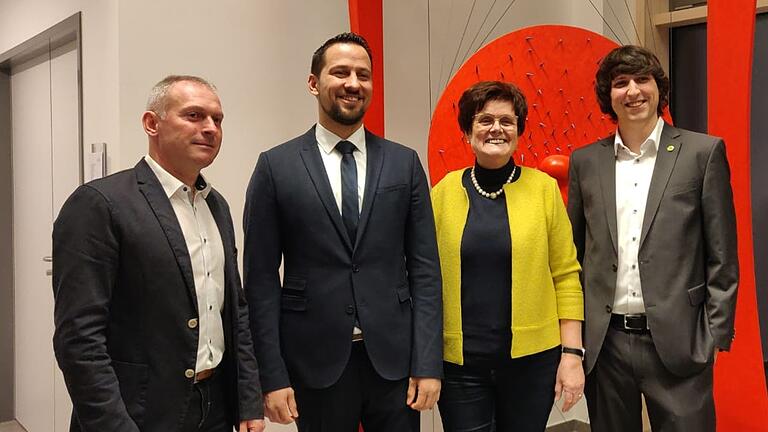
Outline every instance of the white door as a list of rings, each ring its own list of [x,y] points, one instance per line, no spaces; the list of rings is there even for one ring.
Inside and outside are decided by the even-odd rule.
[[[11,76],[11,93],[13,173],[14,299],[15,410],[17,419],[29,432],[66,431],[68,427],[71,404],[55,361],[52,347],[53,323],[53,298],[50,274],[51,234],[53,220],[63,202],[79,182],[79,166],[77,53],[75,45],[71,44],[13,69]]]

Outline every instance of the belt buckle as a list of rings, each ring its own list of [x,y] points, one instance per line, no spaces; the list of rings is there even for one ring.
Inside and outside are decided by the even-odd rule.
[[[646,321],[646,325],[644,328],[636,327],[632,327],[628,325],[628,318],[641,318],[642,316],[643,315],[633,314],[627,314],[623,315],[623,321],[624,329],[638,331],[647,330],[647,318]]]

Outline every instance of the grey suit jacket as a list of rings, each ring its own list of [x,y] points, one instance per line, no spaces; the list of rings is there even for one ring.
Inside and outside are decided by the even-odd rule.
[[[729,171],[723,139],[683,130],[665,123],[651,182],[642,227],[638,259],[642,291],[649,325],[655,347],[664,365],[674,374],[684,376],[695,374],[712,361],[714,348],[729,349],[733,335],[738,273],[735,217]],[[595,365],[609,325],[617,279],[617,234],[614,136],[572,152],[570,164],[568,206],[579,260],[582,265],[585,302],[585,346],[587,350],[585,368],[588,374]]]

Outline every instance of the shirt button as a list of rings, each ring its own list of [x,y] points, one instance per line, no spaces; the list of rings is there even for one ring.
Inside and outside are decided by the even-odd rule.
[[[632,241],[636,241],[636,237],[632,237]]]
[[[206,275],[208,277],[210,277],[210,272],[207,272]]]
[[[198,320],[195,318],[188,320],[188,327],[192,329],[196,328],[198,324]]]
[[[355,311],[355,309],[353,305],[348,305],[346,308],[346,313],[349,315],[353,315]]]
[[[634,264],[630,267],[633,269],[637,268],[636,267],[636,265]]]
[[[192,369],[186,369],[184,373],[185,377],[190,379],[195,377],[195,371]]]
[[[637,210],[635,209],[633,209],[633,214],[636,214],[637,212]]]
[[[188,188],[185,186],[181,189],[185,192],[188,192]]]
[[[355,264],[353,264],[352,267],[352,272],[354,273],[358,273],[359,271],[359,266]]]
[[[213,306],[211,305],[209,305],[208,309],[211,310],[212,310]]]
[[[203,238],[203,242],[206,243],[207,243],[207,238]]]

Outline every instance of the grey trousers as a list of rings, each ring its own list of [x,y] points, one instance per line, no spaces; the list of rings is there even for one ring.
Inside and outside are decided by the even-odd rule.
[[[652,432],[691,431],[702,432],[715,431],[715,410],[713,396],[713,369],[711,364],[701,372],[687,377],[679,377],[668,371],[662,363],[657,353],[650,333],[635,333],[609,328],[596,364],[586,379],[585,393],[587,400],[592,432],[642,432],[641,405],[641,393],[645,398]]]

